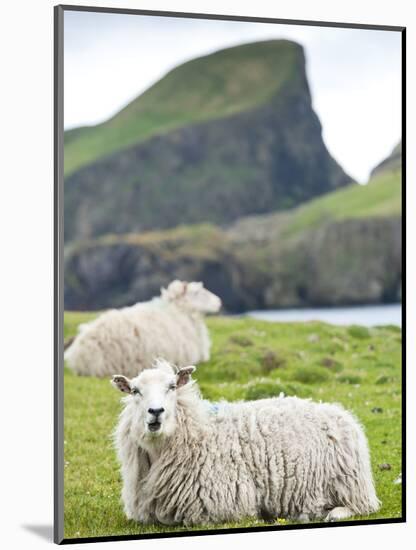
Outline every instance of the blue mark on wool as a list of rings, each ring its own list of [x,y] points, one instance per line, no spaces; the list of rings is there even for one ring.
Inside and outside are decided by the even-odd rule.
[[[216,414],[219,412],[219,404],[215,402],[211,402],[207,400],[204,400],[207,405],[208,405],[209,411],[210,413],[215,415]]]

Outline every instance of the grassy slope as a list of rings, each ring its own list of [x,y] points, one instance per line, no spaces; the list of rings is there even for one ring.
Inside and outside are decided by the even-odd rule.
[[[337,327],[320,323],[285,324],[219,317],[210,319],[209,326],[213,340],[212,359],[207,363],[200,365],[195,376],[205,397],[214,400],[255,399],[275,395],[283,391],[318,400],[339,402],[355,413],[365,427],[369,440],[378,495],[383,503],[381,510],[371,518],[401,517],[401,485],[393,483],[401,471],[401,332],[393,327],[378,328],[370,330],[360,327]],[[120,397],[110,386],[107,380],[78,377],[65,370],[65,534],[66,538],[141,533],[168,530],[159,526],[143,527],[125,519],[120,503],[121,480],[110,437],[120,410]],[[78,323],[93,318],[94,314],[65,313],[65,337],[74,335]],[[248,519],[237,526],[256,526],[264,523]],[[391,470],[380,470],[378,464],[391,463]],[[212,527],[234,527],[235,523]],[[276,518],[276,525],[285,522]],[[382,411],[372,412],[377,407]]]
[[[387,217],[400,216],[402,208],[401,199],[401,171],[396,169],[381,172],[373,177],[366,186],[354,183],[306,202],[298,207],[283,213],[276,213],[240,218],[231,228],[232,239],[238,241],[242,247],[246,241],[250,242],[251,238],[257,239],[259,235],[263,235],[266,241],[271,242],[271,246],[280,248],[287,243],[296,242],[297,238],[305,234],[309,231],[330,223],[350,219],[360,219],[374,217]],[[264,245],[258,248],[258,261],[264,255],[267,259],[270,252],[269,248]],[[237,251],[243,256],[248,252],[243,247]]]
[[[88,164],[101,157],[158,134],[165,133],[175,128],[197,122],[227,116],[248,109],[265,102],[279,90],[280,86],[296,73],[298,63],[303,63],[300,46],[281,39],[234,47],[188,62],[174,69],[111,119],[96,126],[73,129],[65,133],[65,174],[67,175],[84,165]]]
[[[179,226],[170,230],[151,231],[139,234],[107,235],[100,238],[95,241],[103,246],[114,244],[125,243],[144,247],[148,250],[159,256],[163,256],[164,259],[174,259],[181,256],[188,256],[194,258],[216,258],[218,251],[225,251],[224,242],[224,235],[221,229],[208,223]]]
[[[386,158],[373,169],[371,173],[371,177],[384,171],[394,170],[401,169],[402,163],[402,142],[400,141],[394,148],[390,155]]]
[[[286,229],[287,234],[297,233],[321,224],[325,221],[337,221],[345,219],[370,217],[375,216],[401,215],[401,182],[400,171],[395,170],[381,173],[375,177],[366,185],[353,184],[325,195],[317,199],[312,200],[293,211],[291,219]]]

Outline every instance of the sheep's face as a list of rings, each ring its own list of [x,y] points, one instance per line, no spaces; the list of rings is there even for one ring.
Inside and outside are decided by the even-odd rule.
[[[176,280],[169,284],[168,289],[162,289],[162,295],[170,301],[174,301],[180,304],[184,307],[192,311],[197,311],[203,313],[216,313],[221,309],[222,303],[219,297],[204,288],[203,282],[192,282],[188,283],[182,281]]]
[[[143,434],[148,438],[158,438],[162,436],[168,436],[172,434],[176,425],[176,411],[177,389],[189,382],[191,374],[196,368],[191,366],[180,369],[175,373],[171,366],[163,361],[158,361],[154,367],[143,371],[136,378],[130,379],[122,375],[115,375],[111,381],[114,387],[130,395],[129,406],[133,408],[133,415]]]

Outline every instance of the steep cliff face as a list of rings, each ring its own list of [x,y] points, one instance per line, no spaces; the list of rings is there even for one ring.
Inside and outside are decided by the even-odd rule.
[[[264,293],[264,307],[307,306],[333,306],[341,304],[372,304],[401,301],[401,218],[395,217],[350,220],[328,224],[310,233],[278,255],[274,264],[273,274]]]
[[[354,184],[311,201],[289,212],[282,214],[273,214],[240,220],[228,232],[236,254],[245,269],[246,276],[242,281],[252,289],[260,281],[264,288],[257,307],[265,308],[349,305],[355,304],[395,302],[401,299],[402,232],[401,221],[401,172],[386,170],[376,176],[365,186]]]
[[[158,252],[144,242],[134,242],[126,239],[110,242],[98,239],[73,250],[67,256],[65,268],[65,309],[90,310],[124,306],[148,299],[156,294],[174,278],[185,280],[202,280],[208,288],[221,296],[226,310],[236,312],[255,309],[287,307],[328,306],[351,304],[395,302],[401,300],[401,219],[396,217],[347,220],[326,225],[305,235],[298,241],[283,245],[281,241],[270,241],[260,252],[253,243],[245,246],[244,254],[238,253],[226,233],[218,230],[214,235],[222,244],[213,247],[208,254],[187,249],[188,241],[171,241],[170,237],[161,235]],[[206,229],[212,237],[211,230]]]
[[[287,212],[270,214],[242,219],[225,230],[208,224],[133,235],[109,236],[68,246],[65,261],[65,309],[98,309],[121,306],[148,299],[174,278],[205,281],[206,286],[221,296],[227,311],[238,312],[252,309],[297,306],[330,305],[392,302],[401,298],[401,232],[400,173],[383,173],[367,186],[353,184]]]
[[[175,70],[188,78],[187,88],[192,89],[192,99],[183,84],[177,90],[175,71],[159,83],[163,93],[155,86],[106,126],[72,132],[67,136],[66,161],[70,167],[65,182],[65,238],[67,242],[112,233],[118,234],[207,222],[225,225],[247,214],[259,214],[291,208],[308,199],[345,185],[350,179],[330,156],[322,140],[320,122],[313,111],[305,71],[303,50],[299,45],[286,41],[269,41],[226,50],[192,62],[192,74],[204,74],[204,79],[190,79],[188,64]],[[159,104],[165,125],[147,125],[145,132],[138,122],[152,114],[153,121]],[[97,157],[81,163],[77,156],[82,147],[90,147]],[[167,98],[176,118],[167,114],[163,102]],[[117,135],[124,136],[110,150],[101,143],[113,143]],[[131,127],[134,121],[141,127],[135,135]],[[238,65],[249,59],[245,72]],[[175,99],[180,108],[175,112]],[[184,114],[187,102],[189,114]]]
[[[145,300],[160,293],[160,287],[165,287],[174,279],[204,281],[205,286],[220,296],[226,296],[227,308],[231,310],[244,310],[247,302],[241,287],[241,276],[238,261],[232,256],[224,231],[209,225],[203,225],[180,228],[164,232],[101,238],[73,246],[68,247],[65,259],[65,285],[64,296],[66,309],[91,310],[122,306]]]

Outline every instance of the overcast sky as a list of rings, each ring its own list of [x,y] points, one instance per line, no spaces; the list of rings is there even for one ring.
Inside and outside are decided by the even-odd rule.
[[[322,123],[325,143],[333,156],[351,176],[361,182],[366,181],[372,168],[389,153],[401,137],[401,35],[397,32],[357,30],[256,23],[216,21],[82,12],[65,12],[64,109],[65,129],[98,123],[110,117],[174,67],[190,59],[227,47],[258,40],[285,38],[294,40],[304,46],[307,63],[307,71],[314,107]]]

